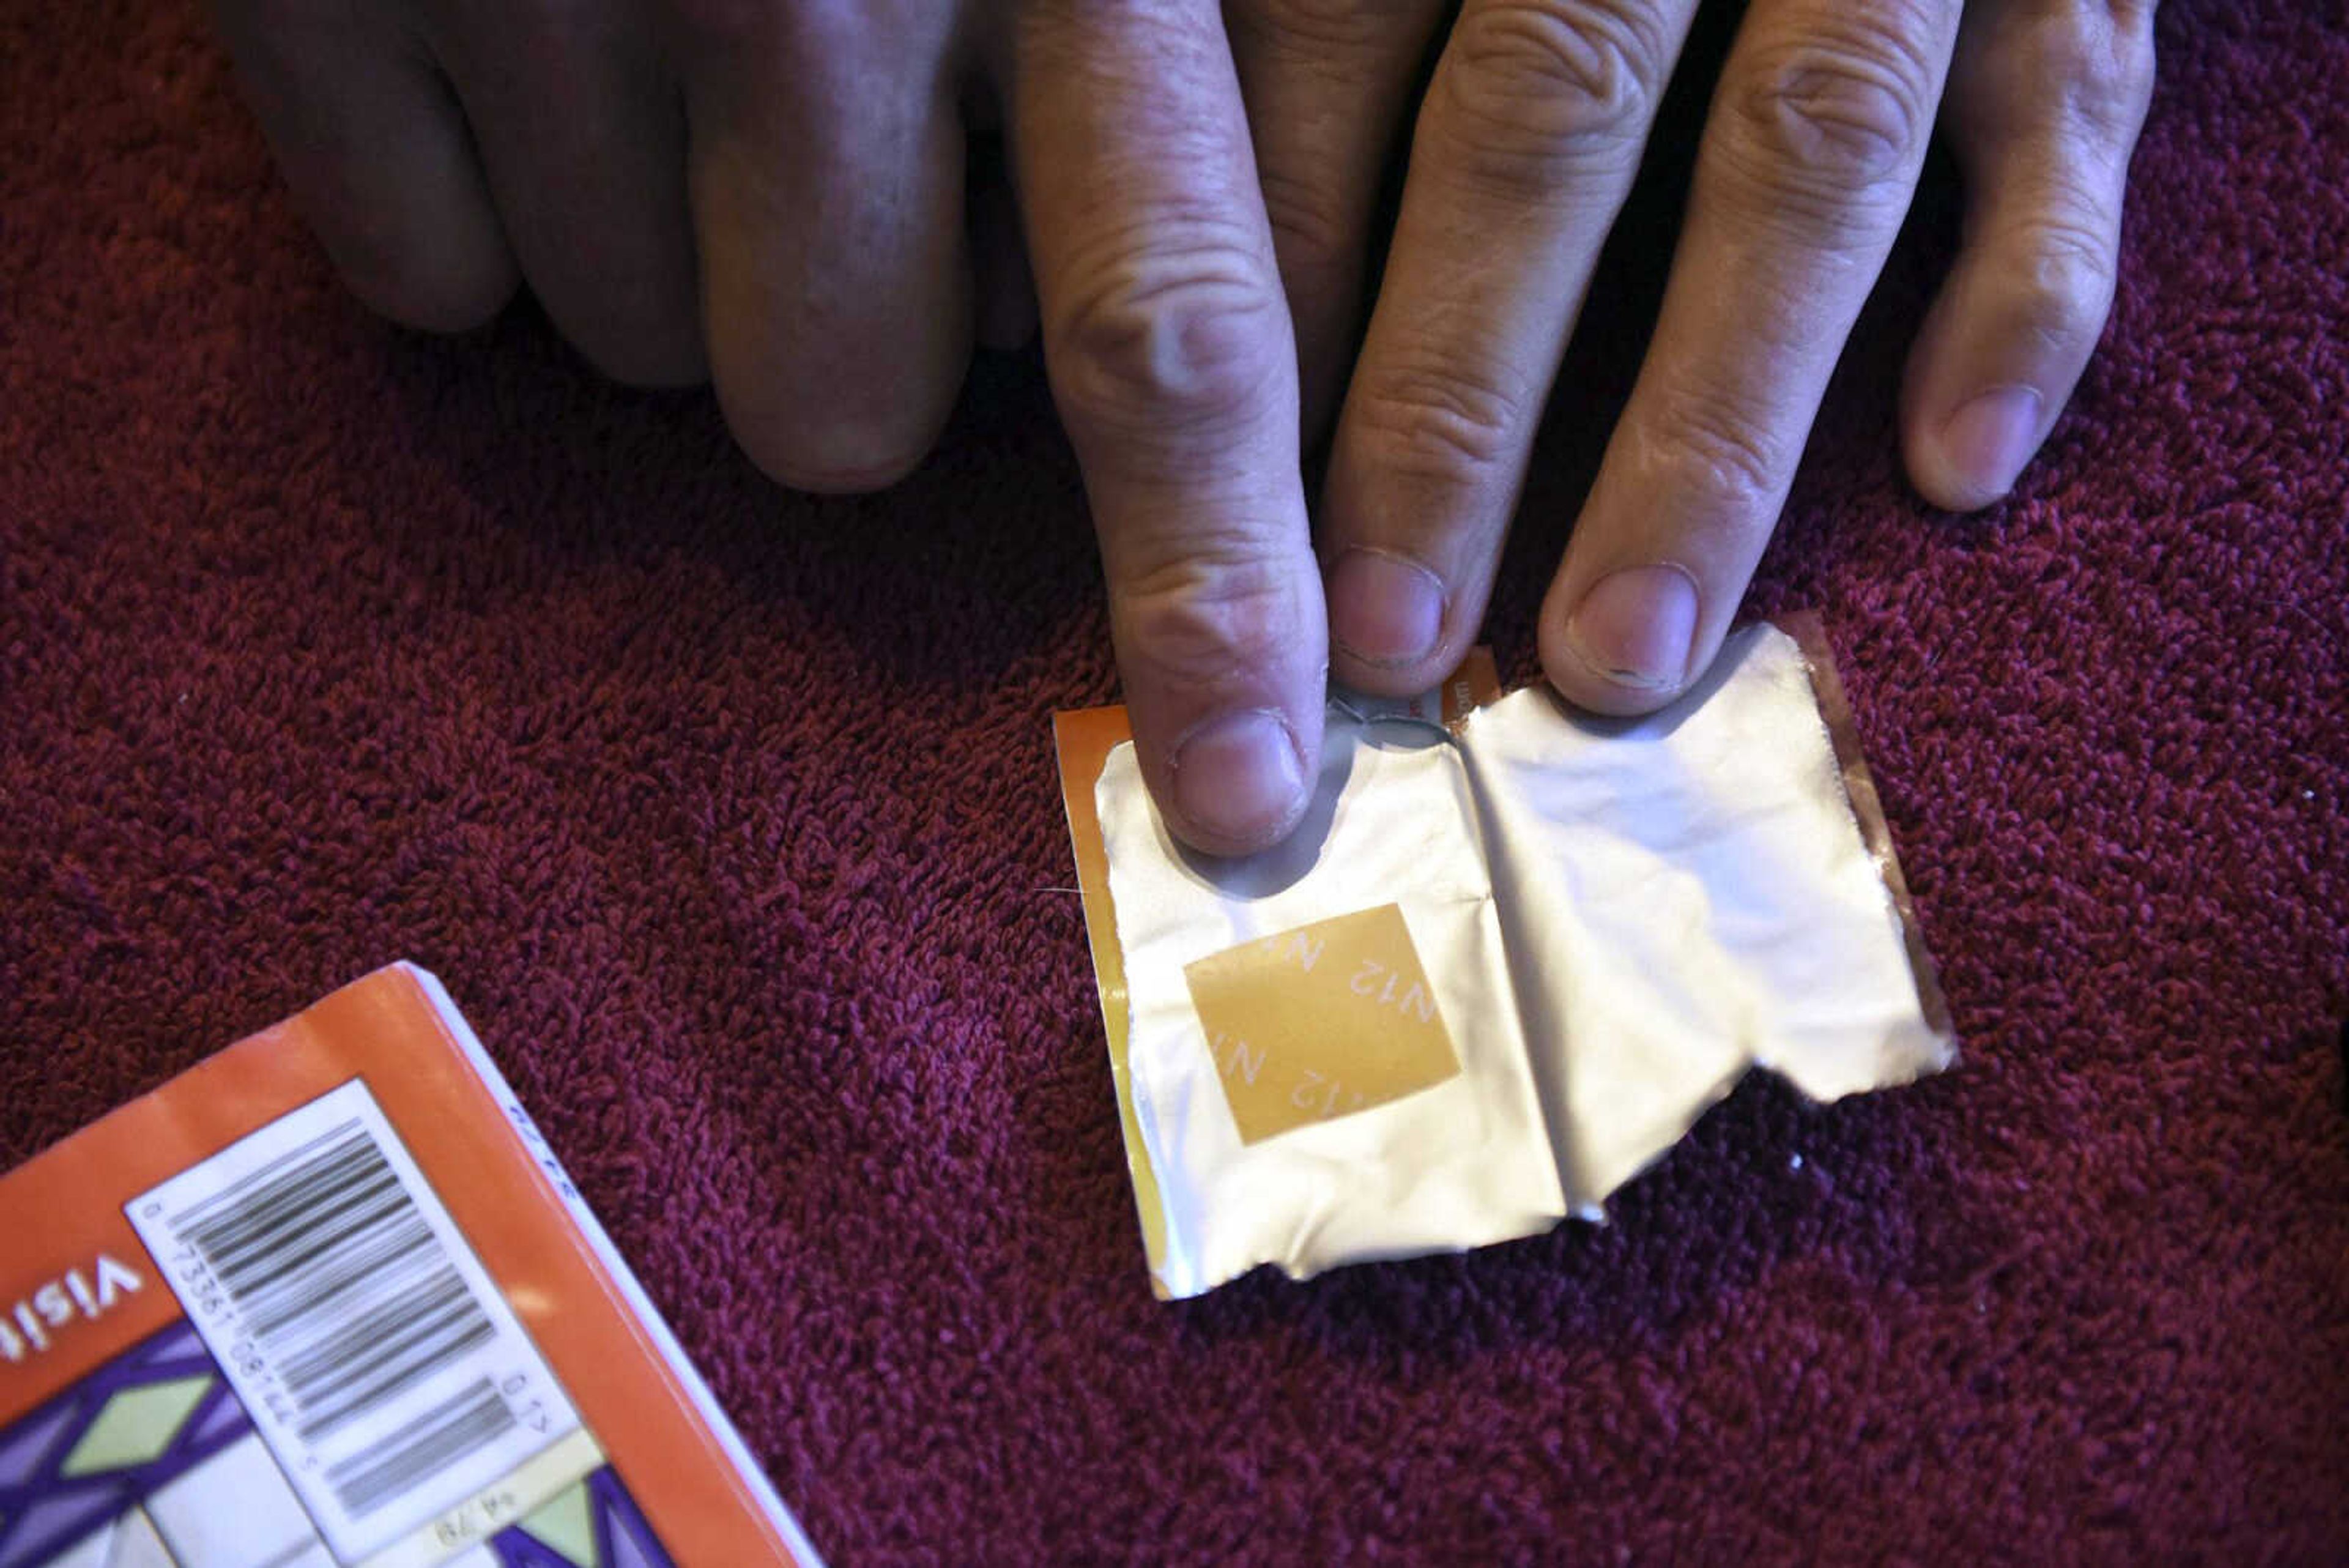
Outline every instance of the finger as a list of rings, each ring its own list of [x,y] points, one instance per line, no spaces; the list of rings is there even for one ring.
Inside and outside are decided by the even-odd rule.
[[[1774,526],[1833,365],[1887,254],[1910,200],[1949,61],[1957,18],[1955,0],[1758,0],[1745,16],[1721,79],[1700,152],[1690,212],[1652,344],[1545,605],[1541,638],[1545,670],[1569,699],[1603,712],[1644,712],[1669,700],[1712,659]]]
[[[2149,102],[2153,63],[2151,5],[2048,5],[2023,0],[1975,0],[1961,28],[1941,121],[1968,182],[1969,213],[1965,243],[1911,352],[1903,394],[1903,446],[1909,473],[1927,500],[1953,510],[1979,509],[2006,494],[2068,400],[2103,330],[2114,294],[2127,167]]]
[[[1247,0],[1226,7],[1230,37],[1255,151],[1257,172],[1295,331],[1300,375],[1302,427],[1309,437],[1319,434],[1335,408],[1357,332],[1373,208],[1410,89],[1444,7],[1440,0]]]
[[[1655,105],[1686,33],[1694,0],[1470,0],[1447,41],[1417,124],[1402,208],[1381,293],[1333,445],[1324,521],[1335,673],[1350,683],[1393,693],[1428,688],[1455,663],[1479,626],[1503,537],[1521,487],[1537,423],[1605,234],[1634,177]]]
[[[464,104],[508,237],[526,277],[554,322],[592,361],[620,380],[647,384],[687,384],[705,375],[695,294],[694,260],[685,193],[683,119],[637,7],[543,5],[500,6],[492,21],[464,0],[441,0],[433,27],[435,47]]]
[[[718,398],[735,436],[756,463],[784,483],[816,491],[871,490],[900,479],[929,448],[948,413],[969,355],[971,306],[963,204],[964,144],[943,34],[867,21],[861,7],[711,7],[730,20],[705,24],[682,45],[688,135],[688,191],[700,262],[704,335]]]
[[[1151,7],[1050,6],[1030,15],[1016,39],[1010,127],[1053,388],[1084,472],[1109,581],[1112,629],[1142,768],[1174,832],[1212,853],[1244,853],[1283,837],[1304,813],[1319,753],[1326,632],[1300,488],[1294,348],[1232,67],[1213,0],[1179,0]]]
[[[479,326],[497,312],[513,292],[516,272],[458,104],[422,45],[363,0],[219,0],[216,17],[243,87],[296,202],[354,294],[396,322],[429,330],[458,331]]]

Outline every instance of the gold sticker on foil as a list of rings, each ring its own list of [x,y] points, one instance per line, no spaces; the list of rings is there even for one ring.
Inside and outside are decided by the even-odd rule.
[[[1245,1144],[1384,1104],[1446,1081],[1461,1071],[1457,1056],[1398,905],[1391,904],[1317,922],[1218,952],[1187,965],[1184,973],[1225,1094]]]

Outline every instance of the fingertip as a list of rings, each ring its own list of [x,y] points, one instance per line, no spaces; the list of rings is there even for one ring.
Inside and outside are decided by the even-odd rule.
[[[1310,802],[1313,772],[1295,726],[1275,709],[1255,709],[1217,714],[1197,724],[1173,746],[1164,766],[1161,806],[1174,835],[1195,849],[1218,856],[1245,856],[1277,845],[1297,828]]]
[[[1446,624],[1451,596],[1441,577],[1427,566],[1399,552],[1359,545],[1340,551],[1324,578],[1330,615],[1333,672],[1347,684],[1374,694],[1403,696],[1424,691],[1442,680],[1447,670],[1436,668],[1447,645]]]
[[[1627,717],[1651,712],[1679,697],[1692,679],[1701,598],[1693,576],[1675,564],[1647,564],[1619,567],[1600,577],[1562,613],[1545,615],[1540,639],[1544,671],[1562,694],[1580,707],[1603,714]]]
[[[1589,664],[1563,628],[1545,629],[1540,639],[1540,652],[1544,673],[1553,687],[1575,707],[1606,717],[1640,717],[1663,707],[1678,695],[1678,691],[1633,687],[1612,679]]]
[[[352,294],[367,308],[397,325],[419,331],[453,336],[475,331],[496,319],[521,286],[518,267],[499,235],[468,232],[474,226],[453,223],[411,241],[368,244],[336,238],[329,222],[321,222],[329,254]]]
[[[346,287],[370,311],[401,327],[448,336],[477,330],[500,315],[522,280],[461,110],[446,78],[404,37],[385,28],[389,14],[359,6],[222,6],[219,19],[247,99],[257,115],[293,198]]]
[[[934,94],[876,94],[855,109],[808,108],[823,134],[792,144],[781,57],[751,48],[697,69],[686,85],[688,209],[698,263],[698,306],[716,396],[733,438],[757,467],[787,487],[818,494],[866,494],[898,483],[919,465],[947,425],[970,361],[975,302],[964,207],[967,149],[960,118]],[[865,68],[865,51],[890,47],[844,10],[832,72]],[[917,28],[904,42],[905,69],[917,71],[933,40]]]
[[[862,445],[859,433],[843,437],[818,434],[813,440],[747,434],[738,427],[735,437],[755,466],[785,488],[817,495],[865,495],[889,489],[908,477],[926,454],[926,448]]]
[[[1939,416],[1922,411],[1911,419],[1904,439],[1904,462],[1918,491],[1930,504],[1952,512],[1975,512],[1996,504],[2009,493],[2041,442],[2044,421],[2044,401],[2035,388],[2011,384],[1977,392]]]
[[[739,446],[759,469],[787,488],[815,494],[864,494],[885,490],[905,480],[927,456],[951,413],[956,383],[942,368],[930,378],[908,378],[900,400],[875,402],[867,389],[844,388],[828,405],[805,394],[805,383],[794,378],[787,384],[762,364],[730,348],[722,328],[712,333],[713,379],[721,410]]]
[[[1103,535],[1112,566],[1113,638],[1140,763],[1169,833],[1192,848],[1220,857],[1251,854],[1286,839],[1306,815],[1320,767],[1327,662],[1322,599],[1303,550],[1251,566],[1191,560],[1142,588],[1119,576],[1118,534]]]

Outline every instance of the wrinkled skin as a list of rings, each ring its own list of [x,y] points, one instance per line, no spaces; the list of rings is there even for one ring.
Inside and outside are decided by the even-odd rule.
[[[483,322],[526,280],[564,334],[612,376],[656,385],[709,380],[749,456],[783,483],[825,492],[885,486],[921,459],[950,410],[974,340],[1019,342],[1038,329],[1095,515],[1141,763],[1174,831],[1204,850],[1240,853],[1280,838],[1304,811],[1327,674],[1375,691],[1423,690],[1454,664],[1479,626],[1543,401],[1688,30],[1696,0],[215,0],[220,25],[295,193],[356,293],[395,320],[444,331]],[[1665,702],[1708,665],[1775,522],[1828,376],[1909,203],[1937,119],[1969,182],[1966,242],[1910,355],[1900,421],[1907,471],[1928,501],[1970,510],[2002,496],[2049,431],[2097,340],[2111,301],[2126,167],[2151,92],[2151,0],[1752,0],[1717,86],[1654,340],[1548,594],[1539,630],[1544,668],[1567,696],[1601,712],[1637,713]],[[1364,300],[1375,193],[1392,150],[1408,143],[1408,173],[1378,297]],[[1299,437],[1335,422],[1318,556],[1299,475]]]

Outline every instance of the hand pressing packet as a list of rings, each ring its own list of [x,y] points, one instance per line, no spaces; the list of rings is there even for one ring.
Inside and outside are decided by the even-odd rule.
[[[1566,1212],[1521,1027],[1462,758],[1442,726],[1416,717],[1334,710],[1329,714],[1316,796],[1301,828],[1276,850],[1236,861],[1193,855],[1169,837],[1143,784],[1130,742],[1110,752],[1095,789],[1126,986],[1128,1075],[1134,1116],[1161,1181],[1163,1249],[1154,1272],[1170,1294],[1191,1295],[1267,1262],[1300,1279],[1339,1263],[1480,1245],[1546,1231]]]
[[[1145,1247],[1160,1294],[1191,1296],[1267,1262],[1299,1279],[1341,1263],[1475,1247],[1544,1231],[1569,1212],[1598,1218],[1606,1195],[1663,1152],[1754,1064],[1775,1067],[1819,1099],[1903,1081],[1948,1064],[1951,1035],[1816,621],[1737,633],[1700,687],[1661,714],[1635,722],[1578,716],[1542,688],[1500,698],[1488,659],[1475,659],[1440,695],[1399,708],[1332,701],[1313,807],[1289,842],[1252,858],[1195,857],[1168,836],[1142,783],[1120,709],[1059,715],[1061,768]]]

